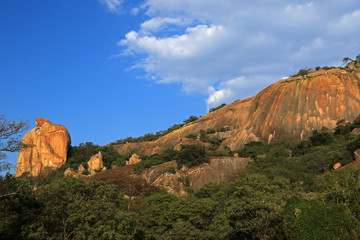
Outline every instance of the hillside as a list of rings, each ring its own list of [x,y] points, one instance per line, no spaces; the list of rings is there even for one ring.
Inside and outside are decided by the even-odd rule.
[[[352,120],[360,113],[360,69],[350,65],[345,69],[335,69],[312,71],[303,76],[292,77],[278,81],[261,91],[256,96],[235,102],[208,114],[154,141],[146,142],[120,144],[113,146],[121,155],[135,150],[140,153],[149,155],[161,152],[167,149],[180,149],[180,144],[206,144],[198,139],[192,139],[185,137],[191,134],[200,135],[201,130],[205,131],[209,129],[218,130],[225,127],[229,128],[229,131],[212,134],[221,140],[220,148],[227,146],[232,150],[238,150],[246,143],[252,141],[264,141],[268,142],[288,136],[294,136],[296,141],[308,138],[314,129],[325,127],[332,129],[336,126],[336,122],[341,119]]]

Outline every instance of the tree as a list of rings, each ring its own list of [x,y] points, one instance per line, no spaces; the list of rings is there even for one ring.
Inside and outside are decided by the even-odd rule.
[[[358,56],[357,54],[355,61],[359,63],[360,63],[360,53]]]
[[[15,152],[20,150],[21,146],[20,133],[21,133],[28,129],[28,122],[26,121],[22,121],[18,122],[12,121],[6,119],[5,116],[0,114],[0,161],[7,158],[7,156],[4,152]],[[0,162],[0,171],[7,170],[10,168],[10,164],[6,162]]]
[[[343,60],[343,64],[346,65],[350,62],[354,61],[350,58],[349,57],[345,57]]]
[[[179,168],[181,168],[183,164],[184,165],[189,168],[195,166],[196,166],[209,161],[208,155],[207,155],[205,147],[201,145],[194,144],[192,145],[181,145],[181,150],[178,155],[178,157],[176,161],[178,169]]]

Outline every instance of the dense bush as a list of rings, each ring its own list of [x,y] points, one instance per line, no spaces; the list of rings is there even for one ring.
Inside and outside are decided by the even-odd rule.
[[[181,146],[181,150],[178,155],[176,161],[178,168],[181,168],[183,165],[190,168],[191,167],[196,166],[205,162],[208,162],[209,160],[206,150],[204,146],[193,144],[195,145],[183,145]]]
[[[287,239],[302,240],[307,239],[311,240],[334,239],[342,239],[346,240],[359,239],[360,235],[360,223],[346,206],[341,204],[328,203],[318,200],[310,200],[295,198],[289,200],[286,206],[282,222],[282,229]]]
[[[227,105],[224,103],[216,107],[212,108],[210,108],[209,113],[217,110]]]
[[[197,135],[195,134],[191,134],[193,133],[187,135],[185,136],[186,138],[195,139],[193,140],[197,139]]]

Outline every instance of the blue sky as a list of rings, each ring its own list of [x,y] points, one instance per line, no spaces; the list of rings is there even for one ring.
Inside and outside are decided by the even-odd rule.
[[[129,136],[136,136],[165,129],[176,123],[180,123],[190,115],[204,115],[208,108],[252,96],[265,87],[306,67],[340,65],[344,57],[354,58],[360,51],[360,2],[356,0],[320,0],[316,1],[256,0],[250,1],[228,0],[146,0],[142,1],[110,0],[51,0],[12,0],[0,2],[0,76],[1,90],[0,113],[12,120],[28,119],[33,129],[36,117],[43,117],[68,128],[74,145],[89,141],[102,145]],[[17,154],[10,154],[9,162],[16,163]]]

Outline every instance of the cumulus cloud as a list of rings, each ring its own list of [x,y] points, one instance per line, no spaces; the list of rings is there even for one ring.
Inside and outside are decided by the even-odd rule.
[[[106,5],[108,10],[115,13],[119,13],[121,12],[122,0],[99,0],[99,2]]]
[[[343,2],[332,0],[305,1],[301,0],[290,1],[282,0],[256,0],[249,2],[244,2],[233,0],[220,1],[216,0],[146,0],[140,7],[146,19],[138,28],[129,32],[119,43],[123,48],[125,54],[132,54],[139,57],[134,66],[141,68],[158,83],[181,83],[185,92],[190,93],[208,94],[207,105],[212,106],[242,98],[247,97],[269,84],[279,80],[285,75],[292,74],[300,68],[330,65],[346,56],[352,57],[358,54],[360,49],[359,39],[360,31],[360,2],[356,0],[350,0]]]

